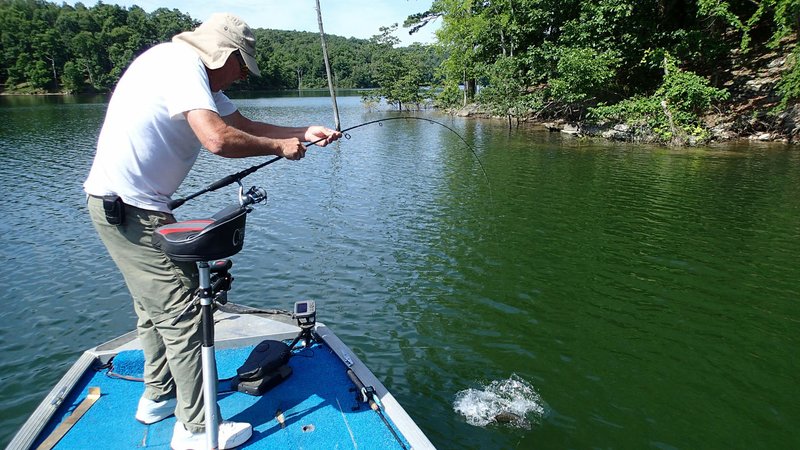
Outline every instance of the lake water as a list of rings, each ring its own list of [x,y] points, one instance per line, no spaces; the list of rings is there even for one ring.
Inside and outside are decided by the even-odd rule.
[[[450,130],[424,121],[398,120],[358,128],[335,146],[313,150],[300,162],[279,161],[244,179],[246,184],[265,187],[270,200],[249,216],[246,248],[234,258],[234,301],[257,307],[289,309],[295,300],[310,298],[317,302],[319,320],[331,326],[386,385],[439,449],[559,449],[574,448],[663,449],[800,448],[800,256],[800,147],[744,144],[692,149],[674,149],[582,141],[531,129],[507,130],[504,124],[425,113],[419,116],[441,121],[469,141],[486,169],[486,179],[470,150]],[[104,98],[1,98],[0,103],[0,250],[5,269],[0,272],[3,318],[0,324],[0,445],[5,446],[22,423],[83,350],[133,329],[135,319],[124,283],[88,221],[81,184],[87,174],[106,106]],[[245,115],[283,125],[332,124],[329,98],[310,96],[235,100]],[[185,195],[264,159],[226,160],[204,153],[178,194]],[[179,219],[205,217],[235,200],[231,187],[197,198],[176,211]],[[355,96],[339,98],[343,127],[399,114],[366,110]],[[500,411],[512,411],[521,418],[505,424],[486,423]]]

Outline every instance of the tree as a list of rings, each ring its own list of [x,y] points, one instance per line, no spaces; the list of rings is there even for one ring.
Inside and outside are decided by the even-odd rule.
[[[555,71],[550,77],[547,91],[551,99],[566,106],[569,114],[573,108],[577,110],[578,115],[582,117],[585,107],[602,98],[607,98],[606,93],[617,74],[617,69],[620,63],[620,59],[614,51],[608,50],[602,53],[590,48],[561,48]]]
[[[487,84],[480,92],[479,99],[492,107],[493,113],[507,117],[506,118],[511,129],[512,118],[516,117],[518,121],[529,109],[535,105],[535,96],[526,93],[526,87],[520,75],[519,61],[511,56],[504,56],[495,61],[492,65],[487,66],[483,71]]]
[[[80,92],[84,85],[84,78],[82,72],[73,61],[69,61],[64,64],[63,73],[61,80],[62,87],[66,93],[71,93]]]
[[[477,90],[477,77],[476,67],[480,61],[479,56],[482,38],[488,31],[487,22],[473,8],[473,1],[449,0],[436,0],[430,10],[443,16],[443,25],[437,32],[437,37],[440,42],[440,50],[445,57],[440,70],[446,80],[455,80],[464,86],[462,105],[471,102]]]
[[[393,47],[400,42],[393,34],[397,28],[397,23],[387,27],[379,27],[381,34],[371,37],[372,52],[375,56],[372,61],[372,77],[378,88],[375,92],[366,94],[365,101],[374,102],[381,97],[385,99],[387,103],[397,106],[398,110],[409,109],[412,104],[416,110],[426,100],[421,91],[427,72],[424,67],[425,55],[417,46],[409,49],[399,49]]]

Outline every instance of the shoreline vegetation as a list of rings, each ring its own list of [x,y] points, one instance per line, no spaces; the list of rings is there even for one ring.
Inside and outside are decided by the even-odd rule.
[[[412,33],[433,21],[441,22],[436,44],[399,47],[398,24],[380,27],[380,33],[367,40],[326,35],[336,88],[362,90],[362,100],[368,108],[383,102],[400,111],[433,107],[459,116],[503,119],[509,127],[537,124],[555,132],[623,141],[685,146],[740,139],[800,143],[800,2],[794,0],[749,1],[745,0],[490,0],[433,0],[430,9],[408,17],[403,26]],[[99,2],[94,6],[58,4],[40,0],[0,0],[0,95],[109,94],[129,63],[143,51],[201,23],[178,9],[159,8],[149,13],[136,5],[129,8]],[[255,29],[258,45],[255,53],[263,74],[236,85],[233,92],[323,89],[327,84],[318,33]]]

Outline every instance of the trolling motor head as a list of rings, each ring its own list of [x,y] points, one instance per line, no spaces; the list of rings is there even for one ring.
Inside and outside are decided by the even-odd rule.
[[[243,248],[245,234],[246,216],[253,209],[248,206],[266,201],[266,190],[253,186],[245,194],[240,186],[239,205],[231,205],[218,212],[210,218],[184,221],[159,227],[153,235],[153,246],[162,250],[171,260],[192,262],[209,261],[227,258],[236,254]]]

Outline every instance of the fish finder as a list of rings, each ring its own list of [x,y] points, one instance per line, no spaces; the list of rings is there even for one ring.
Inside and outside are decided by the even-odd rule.
[[[315,318],[316,313],[315,302],[312,300],[305,300],[301,301],[297,301],[294,305],[293,317],[299,321],[297,322],[306,322],[310,320],[311,323],[313,323]]]
[[[296,337],[289,347],[291,349],[301,340],[303,340],[306,347],[316,340],[312,332],[315,326],[316,312],[315,302],[312,300],[302,300],[294,303],[293,316],[297,321],[297,323],[301,330],[300,334]]]

